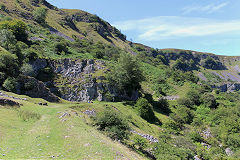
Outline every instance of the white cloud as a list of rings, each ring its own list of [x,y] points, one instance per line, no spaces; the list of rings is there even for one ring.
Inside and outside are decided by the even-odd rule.
[[[222,35],[226,34],[231,35],[240,34],[240,20],[219,21],[210,19],[198,18],[192,18],[173,16],[160,16],[156,17],[138,20],[132,20],[119,22],[112,24],[123,31],[128,31],[130,30],[135,31],[139,34],[138,38],[139,40],[154,41],[165,39],[175,38],[188,37],[196,37],[214,35]]]
[[[228,2],[222,2],[224,3],[216,4],[212,3],[204,6],[188,6],[183,8],[182,11],[183,9],[183,14],[186,14],[194,12],[199,12],[212,13],[217,11],[223,8],[228,5]]]

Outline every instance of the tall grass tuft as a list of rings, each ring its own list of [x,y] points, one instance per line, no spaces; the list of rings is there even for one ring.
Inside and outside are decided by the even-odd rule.
[[[19,119],[20,117],[23,121],[38,120],[42,117],[41,116],[39,113],[32,112],[34,111],[19,110],[18,113]]]

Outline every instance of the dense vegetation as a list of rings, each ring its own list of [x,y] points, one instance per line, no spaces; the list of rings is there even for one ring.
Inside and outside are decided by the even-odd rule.
[[[56,76],[48,66],[36,74],[31,64],[38,59],[48,59],[52,60],[71,59],[75,60],[80,59],[89,59],[100,60],[106,62],[107,71],[100,75],[106,77],[104,82],[117,89],[124,95],[130,96],[134,93],[138,93],[138,98],[134,101],[128,101],[125,99],[117,99],[120,103],[112,102],[110,107],[100,105],[96,105],[89,106],[100,110],[95,117],[83,119],[89,124],[114,140],[118,140],[122,143],[140,154],[149,158],[164,159],[192,159],[196,155],[204,160],[213,159],[236,159],[240,157],[240,95],[238,91],[230,93],[225,93],[213,88],[207,83],[203,81],[196,75],[196,71],[208,69],[215,70],[224,70],[225,66],[218,60],[208,56],[204,59],[200,60],[193,57],[189,58],[183,56],[192,52],[188,51],[173,51],[177,55],[175,61],[171,56],[173,55],[172,50],[162,50],[150,48],[139,44],[125,42],[126,38],[120,31],[115,28],[109,29],[109,24],[95,15],[87,17],[89,22],[95,26],[95,30],[108,42],[92,39],[88,37],[82,38],[75,36],[71,38],[57,35],[52,33],[46,19],[48,14],[52,10],[40,7],[33,10],[33,17],[34,23],[26,23],[20,20],[13,19],[5,16],[1,16],[0,29],[0,89],[11,92],[18,93],[23,93],[22,90],[30,90],[35,87],[33,82],[22,83],[23,77],[31,77],[34,79],[45,82],[55,80]],[[18,110],[18,116],[25,122],[41,119],[41,115],[35,112]],[[151,142],[142,136],[132,133],[134,129],[140,132],[150,133],[158,139],[158,142]],[[110,31],[114,33],[127,46],[126,48],[117,46],[111,41]],[[71,17],[66,17],[68,24],[73,26]],[[174,99],[167,99],[166,96],[179,95]],[[1,5],[0,10],[4,11],[7,10],[6,6]],[[224,152],[227,148],[231,150],[231,154]],[[72,109],[79,111],[79,107],[72,107]],[[116,109],[115,105],[122,109],[123,110]],[[102,27],[104,27],[104,32],[102,32]],[[112,97],[109,100],[113,101]]]

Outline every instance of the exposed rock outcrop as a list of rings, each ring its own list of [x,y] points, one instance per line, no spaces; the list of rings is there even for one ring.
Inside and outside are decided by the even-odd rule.
[[[129,95],[120,93],[117,89],[112,87],[106,82],[106,78],[102,75],[109,69],[107,69],[104,61],[98,60],[94,61],[94,60],[79,60],[63,59],[65,60],[53,61],[49,63],[54,72],[60,76],[64,81],[61,87],[59,85],[56,81],[54,85],[58,87],[62,98],[67,100],[74,101],[87,101],[96,99],[99,101],[107,100],[105,101],[113,101],[117,98],[122,99],[129,99],[129,100],[138,98],[138,92],[134,91],[130,97]]]
[[[216,88],[221,90],[223,92],[231,92],[240,90],[240,83],[228,83],[226,84],[220,85],[216,85],[212,86],[212,88]]]
[[[32,77],[25,76],[21,76],[18,81],[20,84],[21,95],[22,94],[24,94],[34,98],[42,98],[50,102],[58,102],[60,99],[52,93],[50,91],[44,84],[43,82],[39,81],[36,79]]]
[[[15,106],[20,107],[20,104],[17,102],[13,100],[5,98],[1,98],[0,96],[0,105],[3,106]]]

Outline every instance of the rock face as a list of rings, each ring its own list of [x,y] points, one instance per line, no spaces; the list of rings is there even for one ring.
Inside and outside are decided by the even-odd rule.
[[[44,84],[43,82],[39,81],[36,79],[32,77],[25,76],[21,76],[23,77],[20,77],[18,82],[20,83],[21,93],[22,94],[24,94],[34,98],[42,98],[50,102],[58,102],[60,99],[52,93],[50,91]]]
[[[99,101],[113,101],[117,98],[122,99],[129,99],[129,100],[138,98],[138,93],[133,91],[133,95],[129,96],[125,94],[120,94],[118,90],[112,87],[106,82],[106,78],[102,75],[108,71],[104,62],[104,61],[99,60],[93,61],[95,60],[77,60],[63,59],[65,60],[55,61],[51,62],[50,65],[53,70],[63,81],[59,87],[59,82],[55,82],[54,85],[58,87],[60,93],[62,98],[71,101],[88,101],[97,99]]]
[[[104,75],[104,74],[110,70],[106,66],[104,61],[98,60],[75,60],[69,59],[55,60],[51,60],[39,59],[29,64],[31,64],[36,75],[38,75],[45,68],[50,68],[52,73],[54,74],[54,79],[48,80],[42,83],[38,81],[38,85],[33,85],[36,86],[40,85],[42,86],[38,89],[43,88],[44,91],[37,90],[37,87],[22,94],[32,95],[33,93],[32,97],[40,97],[45,99],[49,101],[53,101],[57,100],[44,86],[48,87],[52,93],[56,93],[60,97],[66,100],[73,101],[88,101],[92,100],[105,101],[115,101],[124,99],[131,100],[136,100],[139,96],[137,91],[132,91],[132,95],[127,95],[126,93],[122,93],[117,89],[109,85]],[[26,80],[23,80],[22,84],[27,83]],[[35,83],[36,81],[34,79],[30,79]]]
[[[240,90],[240,83],[228,83],[226,84],[225,84],[217,86],[212,86],[212,88],[217,88],[221,90],[223,92],[231,92]]]

